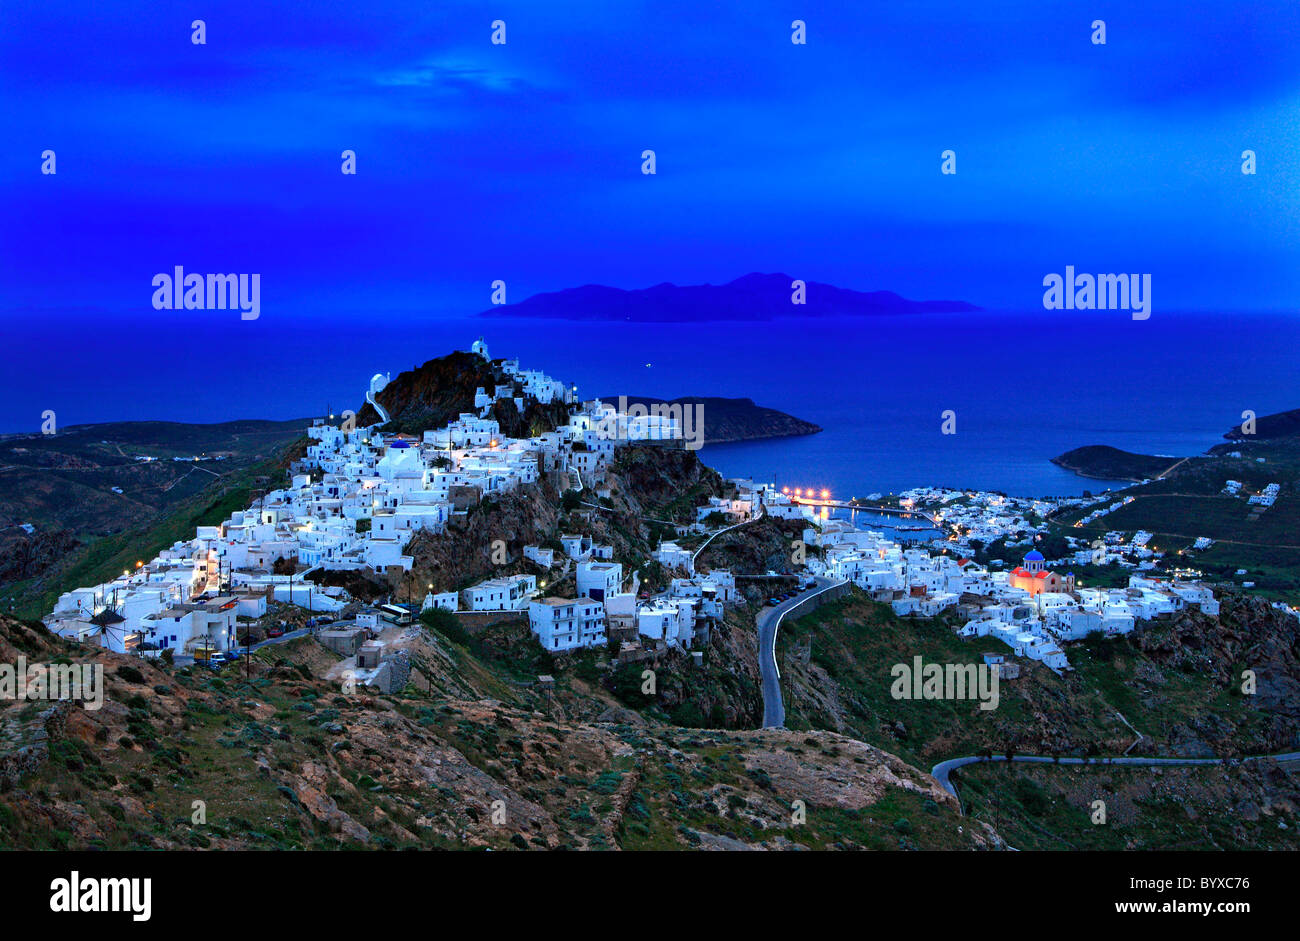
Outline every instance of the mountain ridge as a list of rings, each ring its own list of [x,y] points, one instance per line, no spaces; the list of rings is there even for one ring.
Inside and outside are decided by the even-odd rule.
[[[501,305],[479,313],[479,317],[515,317],[588,321],[626,320],[631,322],[766,321],[779,318],[814,319],[838,316],[860,316],[977,311],[981,308],[964,301],[948,300],[914,301],[887,290],[864,292],[811,281],[805,282],[805,304],[792,304],[794,278],[782,273],[766,274],[753,272],[721,285],[678,285],[665,281],[647,288],[628,290],[595,284],[536,294],[519,303]]]

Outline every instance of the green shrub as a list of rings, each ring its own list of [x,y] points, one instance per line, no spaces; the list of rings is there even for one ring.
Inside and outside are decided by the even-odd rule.
[[[142,684],[146,681],[143,675],[137,668],[127,665],[120,665],[115,671],[117,676],[129,682],[137,684]]]

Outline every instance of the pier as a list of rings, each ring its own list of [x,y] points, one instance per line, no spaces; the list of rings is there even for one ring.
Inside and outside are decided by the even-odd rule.
[[[932,515],[922,510],[883,506],[865,505],[857,503],[827,499],[811,499],[802,497],[790,496],[791,502],[799,505],[834,508],[855,511],[900,515],[906,517],[916,516],[927,519],[935,529],[942,530],[943,526],[941,521]]]

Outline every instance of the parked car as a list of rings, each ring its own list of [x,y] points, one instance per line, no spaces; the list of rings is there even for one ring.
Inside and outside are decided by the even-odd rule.
[[[277,638],[283,636],[285,632],[284,627],[277,625],[268,628],[266,633],[268,638]]]
[[[781,599],[775,597],[771,597],[767,599],[766,604],[768,606],[776,606],[781,603]]]

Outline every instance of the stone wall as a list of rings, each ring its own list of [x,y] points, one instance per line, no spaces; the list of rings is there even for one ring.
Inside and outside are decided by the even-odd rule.
[[[800,601],[786,612],[781,620],[797,619],[810,613],[820,606],[840,599],[850,594],[854,586],[850,581],[846,583],[834,586]]]

